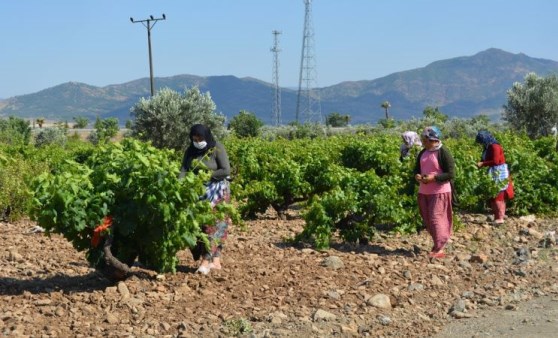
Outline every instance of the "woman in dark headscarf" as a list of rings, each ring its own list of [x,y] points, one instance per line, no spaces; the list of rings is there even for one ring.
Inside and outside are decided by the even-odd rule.
[[[496,197],[490,199],[491,208],[494,216],[494,220],[495,224],[500,224],[504,223],[505,212],[506,208],[505,199],[513,199],[514,195],[513,185],[505,159],[503,149],[501,145],[497,141],[488,131],[479,131],[475,141],[483,146],[483,151],[481,157],[481,161],[477,163],[477,168],[488,167],[488,172],[492,177],[495,182],[502,184],[502,188]]]
[[[197,124],[191,127],[189,138],[191,143],[187,149],[184,156],[181,169],[181,177],[183,177],[187,171],[192,171],[197,174],[197,168],[193,167],[194,160],[198,160],[204,164],[212,173],[210,182],[206,183],[206,194],[202,197],[209,201],[212,207],[222,202],[230,202],[230,188],[228,178],[230,171],[230,165],[226,151],[223,145],[215,140],[209,128],[200,124]],[[221,269],[221,260],[220,260],[223,243],[227,236],[227,230],[230,223],[230,219],[226,219],[217,222],[215,225],[204,225],[203,230],[208,236],[211,248],[209,252],[203,243],[199,243],[192,251],[195,260],[203,258],[197,272],[205,274],[209,273],[210,269]]]

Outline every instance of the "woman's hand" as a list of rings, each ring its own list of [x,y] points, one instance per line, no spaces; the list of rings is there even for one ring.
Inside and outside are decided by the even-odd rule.
[[[415,180],[420,183],[421,181],[422,183],[422,175],[420,174],[416,174],[415,176]]]
[[[477,162],[476,166],[479,168],[481,168],[483,166],[483,162]]]
[[[434,182],[435,180],[435,175],[423,175],[422,178],[421,182],[426,184],[429,183]]]

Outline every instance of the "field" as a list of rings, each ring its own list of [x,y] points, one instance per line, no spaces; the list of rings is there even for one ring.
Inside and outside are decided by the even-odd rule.
[[[318,251],[306,246],[285,244],[284,239],[302,231],[304,222],[295,211],[288,212],[286,220],[279,220],[271,210],[254,221],[247,222],[245,231],[235,227],[229,237],[224,252],[224,269],[205,275],[195,274],[195,265],[188,251],[180,251],[177,273],[158,274],[134,265],[132,277],[113,285],[92,269],[84,258],[60,235],[24,234],[33,222],[0,223],[2,246],[0,253],[0,333],[16,337],[213,337],[224,336],[267,337],[424,337],[434,335],[455,321],[471,322],[483,314],[483,320],[492,320],[486,332],[501,325],[502,315],[486,315],[486,309],[509,313],[522,309],[527,300],[545,299],[556,310],[558,291],[558,250],[555,242],[545,241],[545,233],[558,230],[556,219],[508,218],[504,226],[495,228],[484,214],[463,214],[459,216],[465,226],[454,235],[447,259],[432,262],[426,257],[431,244],[427,234],[401,235],[378,232],[367,245],[347,244],[333,238],[330,250]],[[514,330],[528,329],[528,333],[540,336],[548,325],[558,328],[548,309],[538,307],[542,315],[529,321],[518,318]],[[464,337],[483,336],[482,327],[469,327],[469,332],[460,332]],[[547,326],[534,325],[537,320]]]
[[[399,160],[398,134],[390,131],[364,132],[320,138],[278,139],[228,137],[224,142],[232,167],[232,204],[222,203],[213,208],[202,196],[211,174],[201,167],[179,179],[181,153],[132,138],[94,144],[74,139],[59,143],[8,143],[0,145],[0,234],[3,246],[0,250],[0,331],[3,335],[36,337],[99,336],[161,337],[238,336],[254,337],[447,336],[464,329],[465,336],[491,334],[500,325],[531,335],[543,336],[543,329],[554,323],[548,313],[556,310],[558,259],[556,235],[558,208],[558,155],[553,137],[531,140],[525,135],[504,130],[497,134],[505,149],[517,196],[508,203],[508,217],[505,226],[495,227],[488,216],[487,200],[503,187],[476,166],[481,150],[466,132],[451,135],[443,144],[451,150],[456,163],[455,189],[460,203],[454,215],[454,235],[444,260],[430,260],[431,239],[423,230],[416,202],[417,187],[411,176],[418,148],[412,150],[410,158]],[[199,227],[228,217],[234,222],[224,250],[224,269],[201,276],[188,249],[207,238]],[[514,319],[536,301],[541,316]],[[52,235],[27,231],[37,224]],[[476,326],[474,316],[489,322]],[[472,323],[459,330],[455,322]],[[507,323],[501,317],[520,321]]]

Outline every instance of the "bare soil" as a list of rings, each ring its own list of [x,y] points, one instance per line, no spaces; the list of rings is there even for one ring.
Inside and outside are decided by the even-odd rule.
[[[223,337],[233,336],[256,337],[412,337],[445,336],[482,337],[542,336],[544,328],[556,333],[558,294],[558,250],[555,240],[545,240],[545,233],[558,230],[558,223],[555,219],[511,218],[501,227],[493,227],[485,215],[460,215],[465,226],[455,233],[446,259],[432,261],[426,256],[432,244],[428,234],[398,235],[379,233],[366,245],[335,243],[331,249],[320,252],[308,247],[290,245],[285,240],[301,230],[304,222],[293,214],[289,220],[279,220],[265,214],[261,219],[247,222],[245,232],[237,227],[232,229],[224,250],[223,269],[206,275],[195,274],[196,265],[188,251],[181,252],[178,273],[161,275],[134,266],[134,276],[114,286],[88,266],[83,253],[77,251],[60,235],[25,234],[26,229],[34,224],[28,221],[0,224],[0,335],[23,337]],[[525,335],[521,330],[534,329]]]

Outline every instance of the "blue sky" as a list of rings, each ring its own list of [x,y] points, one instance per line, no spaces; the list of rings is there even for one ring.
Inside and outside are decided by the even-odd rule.
[[[251,76],[267,82],[272,82],[272,30],[280,30],[280,86],[293,87],[298,85],[304,13],[303,0],[48,0],[0,0],[2,40],[0,54],[0,98],[31,93],[69,81],[81,82],[98,86],[121,83],[149,76],[146,27],[129,22],[129,16],[139,19],[166,14],[167,20],[157,23],[152,32],[153,59],[155,77],[188,74],[203,76],[220,75]],[[314,0],[312,5],[314,26],[317,79],[318,86],[323,87],[346,81],[375,79],[395,72],[422,67],[437,60],[472,55],[492,47],[515,53],[524,53],[532,57],[558,60],[558,23],[556,19],[558,0]]]

